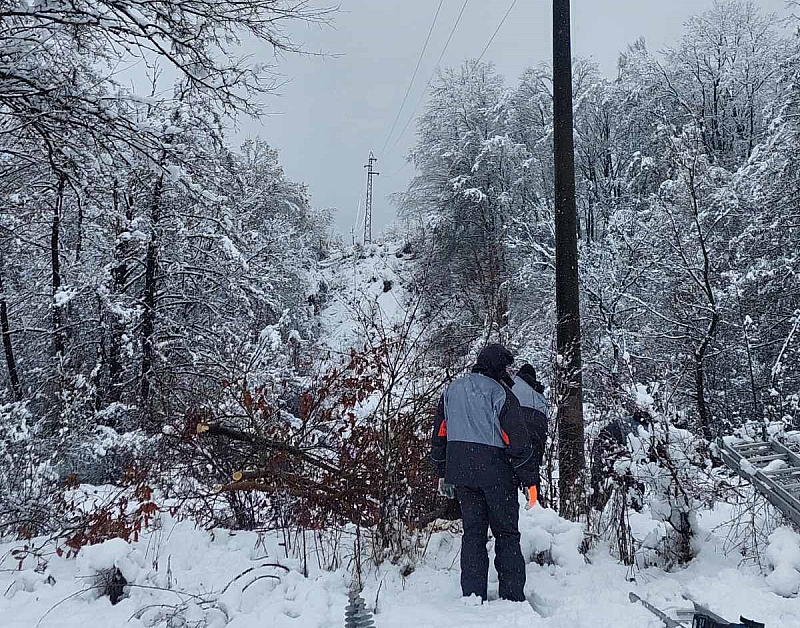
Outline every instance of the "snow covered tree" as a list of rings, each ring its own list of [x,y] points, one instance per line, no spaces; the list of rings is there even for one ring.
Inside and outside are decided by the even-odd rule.
[[[418,171],[402,201],[402,211],[420,219],[429,237],[422,246],[429,246],[428,289],[435,309],[441,308],[458,332],[457,343],[503,332],[508,324],[510,281],[515,263],[509,249],[511,221],[524,210],[536,193],[523,174],[523,163],[527,155],[526,147],[513,139],[509,125],[509,96],[501,79],[490,66],[469,62],[460,68],[443,72],[432,92],[431,102],[419,122],[417,146],[410,156]]]
[[[740,372],[752,406],[754,418],[766,417],[796,426],[800,420],[798,389],[800,385],[800,363],[798,359],[798,323],[800,310],[797,283],[800,249],[798,242],[797,182],[800,165],[797,143],[800,131],[796,121],[800,105],[797,83],[799,67],[796,42],[794,51],[781,66],[779,112],[767,136],[754,150],[753,158],[735,175],[736,187],[742,201],[735,214],[743,226],[731,243],[731,291],[737,305],[739,346],[742,347]]]
[[[685,34],[677,46],[668,50],[664,64],[656,63],[653,69],[653,80],[661,84],[661,97],[669,102],[675,113],[672,122],[680,127],[691,121],[696,123],[706,152],[712,160],[725,167],[736,167],[751,155],[755,146],[761,141],[768,126],[771,107],[776,95],[776,82],[781,61],[786,49],[786,42],[779,35],[777,18],[773,15],[764,15],[753,2],[737,0],[715,0],[711,9],[693,17],[687,22]]]

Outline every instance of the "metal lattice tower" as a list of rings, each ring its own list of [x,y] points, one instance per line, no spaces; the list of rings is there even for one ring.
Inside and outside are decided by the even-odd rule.
[[[364,245],[368,244],[372,242],[372,213],[373,191],[373,176],[381,174],[373,170],[373,163],[377,160],[371,150],[369,157],[368,164],[363,167],[368,168],[367,179],[367,187],[365,213],[364,236]]]

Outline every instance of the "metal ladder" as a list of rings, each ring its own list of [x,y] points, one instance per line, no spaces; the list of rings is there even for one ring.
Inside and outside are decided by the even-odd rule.
[[[685,595],[683,597],[693,605],[693,609],[679,609],[677,613],[680,619],[675,620],[660,609],[651,604],[634,593],[630,591],[629,598],[632,603],[639,602],[649,611],[660,619],[667,628],[688,628],[686,621],[691,621],[691,628],[765,628],[765,624],[740,617],[740,623],[731,623],[727,621]]]
[[[743,443],[732,446],[727,444],[720,438],[717,442],[724,463],[740,476],[748,481],[774,506],[800,529],[800,453],[793,451],[774,439],[768,441]],[[786,463],[779,468],[771,464],[778,459]]]

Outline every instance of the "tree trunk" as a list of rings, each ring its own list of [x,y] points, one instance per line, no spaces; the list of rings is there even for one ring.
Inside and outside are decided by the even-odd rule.
[[[695,394],[701,432],[704,438],[709,439],[711,436],[709,413],[705,395],[705,389],[704,357],[699,350],[694,354],[695,362]]]
[[[705,395],[705,362],[709,348],[714,339],[719,322],[719,315],[714,300],[713,293],[709,292],[709,300],[711,301],[712,313],[712,317],[707,330],[706,335],[702,342],[695,352],[695,378],[696,400],[701,430],[704,438],[710,439],[714,436],[711,413]]]
[[[83,241],[83,233],[82,235],[84,214],[83,205],[80,195],[76,193],[77,215],[76,233],[75,256],[76,262],[81,260]]]
[[[750,388],[752,399],[752,419],[758,419],[760,415],[760,411],[758,397],[758,391],[755,379],[751,340],[748,328],[748,323],[743,314],[742,307],[739,295],[737,290],[736,294],[738,307],[740,316],[740,322],[744,336],[746,353],[750,383]]]
[[[577,218],[575,188],[570,21],[570,0],[554,0],[553,11],[554,130],[556,277],[557,343],[560,364],[558,368],[559,384],[562,393],[558,409],[560,511],[563,516],[575,518],[585,510],[583,483],[583,473],[585,466],[583,419],[577,231]]]
[[[13,395],[16,401],[21,401],[23,397],[22,388],[20,383],[17,365],[11,339],[6,296],[2,273],[4,269],[0,268],[0,328],[2,335],[6,362]]]
[[[125,325],[120,316],[112,311],[109,332],[109,346],[107,354],[109,380],[108,385],[107,398],[112,402],[119,402],[122,396],[122,376],[123,372],[122,353],[123,336],[125,331]],[[112,295],[119,295],[125,292],[125,288],[129,275],[129,270],[127,260],[127,250],[130,245],[118,238],[115,250],[114,266],[112,271],[113,283]],[[120,215],[120,193],[118,182],[115,181],[112,199],[116,224],[116,232],[118,236],[122,233],[123,227]],[[123,194],[125,205],[125,213],[126,227],[133,220],[133,199]]]
[[[695,382],[697,406],[701,429],[704,437],[710,439],[712,435],[711,415],[705,395],[705,360],[709,349],[714,341],[719,323],[720,316],[717,306],[711,279],[712,265],[706,239],[700,220],[699,202],[695,185],[694,173],[690,172],[689,182],[691,193],[694,222],[703,259],[702,288],[708,303],[708,308],[711,312],[711,317],[703,339],[695,351]]]
[[[65,185],[66,181],[62,174],[59,178],[51,228],[51,263],[52,279],[53,301],[52,305],[53,309],[52,319],[53,325],[53,350],[56,357],[63,355],[65,346],[63,323],[63,307],[56,302],[55,297],[61,287],[60,256],[59,249],[60,227]]]
[[[143,411],[147,405],[150,397],[154,351],[153,340],[155,325],[155,303],[159,246],[158,237],[158,226],[160,210],[160,201],[163,190],[163,176],[161,176],[156,183],[151,202],[150,210],[151,232],[146,254],[145,267],[145,282],[143,300],[144,308],[142,324],[142,376],[140,393]]]

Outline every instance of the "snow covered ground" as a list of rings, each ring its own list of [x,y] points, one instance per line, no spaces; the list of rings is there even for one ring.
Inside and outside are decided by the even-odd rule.
[[[343,624],[351,573],[346,564],[332,572],[322,569],[312,542],[308,541],[307,577],[302,559],[288,557],[280,535],[218,530],[210,533],[163,515],[160,527],[130,545],[118,539],[84,549],[77,558],[58,557],[49,547],[44,558],[10,553],[25,544],[19,542],[0,545],[0,624],[4,627],[115,628],[123,626],[149,626],[229,628],[340,628]],[[721,539],[709,533],[700,539],[700,555],[688,568],[669,573],[653,568],[634,572],[635,582],[629,581],[630,571],[612,558],[602,544],[585,558],[576,551],[582,537],[582,528],[559,518],[552,510],[521,511],[522,546],[527,557],[549,550],[555,564],[529,562],[527,592],[540,614],[527,605],[496,600],[496,574],[490,574],[490,602],[482,606],[460,598],[458,558],[460,538],[456,532],[445,530],[432,534],[423,557],[410,569],[407,564],[387,564],[365,571],[363,596],[378,628],[462,628],[511,627],[586,628],[654,628],[662,624],[645,609],[628,601],[630,590],[671,613],[688,606],[684,593],[730,620],[737,620],[740,614],[766,623],[769,628],[800,627],[800,600],[774,595],[763,576],[718,553]],[[129,582],[124,599],[114,607],[93,589],[97,571],[115,564]]]
[[[351,347],[359,345],[363,331],[358,322],[373,314],[386,326],[402,321],[406,313],[406,294],[403,287],[411,268],[397,243],[369,244],[365,249],[347,248],[334,254],[321,265],[321,275],[331,288],[333,300],[326,305],[321,315],[322,329],[320,334],[331,351],[348,353]]]

